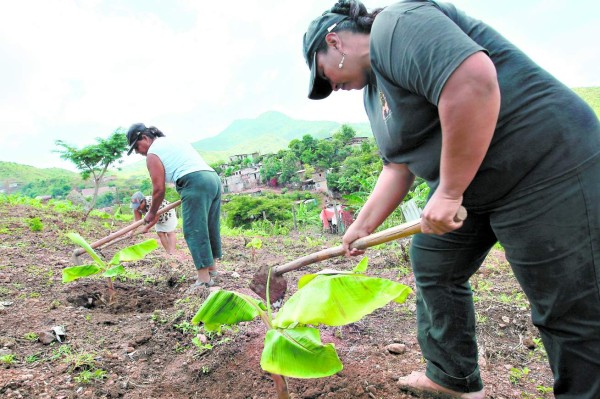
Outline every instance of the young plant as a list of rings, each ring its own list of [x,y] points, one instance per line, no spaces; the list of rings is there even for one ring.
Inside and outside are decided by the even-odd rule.
[[[126,274],[126,271],[121,262],[127,262],[141,260],[149,253],[158,247],[157,241],[152,239],[124,248],[116,253],[109,263],[105,263],[84,239],[78,233],[68,233],[67,236],[74,242],[82,247],[91,256],[93,263],[91,264],[64,268],[62,271],[63,283],[70,282],[80,278],[102,273],[102,276],[107,278],[109,297],[109,304],[113,302],[115,294],[113,283],[114,278]]]
[[[202,322],[206,331],[218,331],[222,325],[230,325],[252,320],[258,315],[267,327],[260,364],[262,369],[272,374],[276,387],[279,399],[289,399],[286,377],[303,378],[318,378],[332,375],[342,370],[343,366],[332,343],[322,344],[320,336],[320,331],[313,327],[322,324],[332,326],[340,326],[356,322],[368,314],[392,301],[403,303],[411,291],[409,287],[386,279],[364,276],[368,261],[365,257],[352,272],[341,272],[333,270],[325,270],[317,274],[305,275],[299,280],[297,292],[289,298],[274,318],[271,310],[267,287],[267,306],[261,301],[240,293],[221,290],[212,292],[202,305],[192,320],[192,324]]]
[[[16,356],[13,354],[8,354],[0,356],[0,364],[11,365],[15,363],[16,363]]]
[[[28,341],[33,342],[37,341],[39,337],[37,333],[33,332],[28,332],[22,337]]]
[[[42,231],[43,229],[43,224],[40,219],[41,218],[35,217],[27,219],[27,223],[30,229],[30,231],[35,232]]]
[[[254,264],[256,257],[256,251],[262,248],[262,240],[256,237],[246,244],[246,248],[251,248],[252,261]]]
[[[514,385],[518,384],[520,381],[528,375],[530,371],[527,367],[523,367],[522,369],[512,367],[509,371],[509,378],[510,382]]]

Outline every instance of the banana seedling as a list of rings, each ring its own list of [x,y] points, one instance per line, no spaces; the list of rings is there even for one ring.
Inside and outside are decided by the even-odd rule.
[[[141,260],[149,253],[158,247],[157,241],[152,239],[124,248],[116,253],[108,263],[104,262],[92,248],[89,243],[77,233],[68,233],[67,236],[74,242],[83,248],[89,254],[93,261],[92,264],[69,267],[62,269],[63,283],[67,283],[80,278],[102,273],[102,276],[107,278],[108,288],[108,303],[113,304],[115,293],[113,282],[114,278],[125,273],[125,269],[121,262],[127,262]]]
[[[212,292],[203,303],[192,320],[194,324],[203,323],[206,331],[218,331],[222,325],[230,325],[252,320],[259,316],[267,328],[260,364],[263,370],[271,373],[279,399],[289,399],[286,377],[301,378],[317,378],[329,376],[341,371],[343,366],[332,343],[322,344],[319,329],[312,326],[323,325],[340,326],[355,322],[392,301],[403,303],[411,292],[409,287],[389,280],[365,275],[368,263],[367,257],[363,259],[351,272],[327,270],[314,274],[305,275],[299,280],[298,289],[283,305],[276,315],[272,314],[267,288],[266,306],[262,301],[240,293],[222,290]]]

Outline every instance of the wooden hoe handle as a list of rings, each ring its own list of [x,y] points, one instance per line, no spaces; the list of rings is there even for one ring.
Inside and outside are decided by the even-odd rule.
[[[115,239],[131,231],[144,224],[144,219],[140,219],[142,220],[137,221],[132,224],[121,229],[111,234],[106,237],[95,242],[89,245],[94,249]],[[157,216],[162,214],[180,205],[182,200],[178,200],[168,205],[161,209],[157,212]],[[86,249],[79,248],[74,251],[73,255],[78,256],[84,253]]]
[[[413,221],[401,224],[358,239],[351,243],[350,247],[362,250],[371,247],[398,239],[414,235],[421,232],[421,218]],[[297,259],[280,266],[273,267],[273,274],[280,275],[298,268],[328,259],[345,255],[344,247],[340,245],[335,247],[329,248]],[[465,208],[461,206],[458,211],[455,217],[456,222],[465,220],[467,216],[467,212]]]

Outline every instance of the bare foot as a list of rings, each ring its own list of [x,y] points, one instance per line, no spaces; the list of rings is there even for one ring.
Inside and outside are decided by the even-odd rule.
[[[432,397],[440,398],[476,399],[485,399],[485,392],[482,390],[475,392],[463,393],[451,390],[440,385],[432,381],[423,372],[412,372],[410,375],[400,378],[398,384],[402,390],[406,390],[419,395],[429,395],[426,397],[431,397],[430,395],[436,395]]]

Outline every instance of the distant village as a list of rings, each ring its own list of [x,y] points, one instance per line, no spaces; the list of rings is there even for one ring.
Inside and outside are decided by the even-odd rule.
[[[263,182],[261,175],[261,169],[262,163],[258,163],[243,168],[226,177],[221,174],[221,178],[223,189],[223,193],[235,193],[250,192],[258,190],[262,187],[273,187],[273,181]],[[327,184],[327,171],[315,168],[315,172],[311,174],[308,178],[305,176],[306,172],[303,168],[296,172],[299,182],[289,184],[290,188],[295,189],[309,191],[316,191],[332,195],[329,191]],[[231,164],[247,159],[257,159],[260,154],[257,152],[248,154],[238,154],[228,157]],[[348,145],[353,146],[358,146],[364,141],[368,140],[368,137],[353,137]],[[230,164],[220,164],[221,170],[226,170]]]
[[[278,183],[275,178],[265,182],[261,175],[262,162],[250,164],[234,171],[231,175],[225,176],[224,172],[220,174],[222,184],[222,189],[224,194],[233,193],[238,193],[259,194],[263,188],[274,188],[278,187]],[[329,190],[327,184],[327,170],[321,170],[315,167],[315,171],[310,176],[306,176],[306,170],[302,169],[296,171],[298,178],[296,182],[285,184],[291,189],[320,192],[329,196],[334,195]],[[248,159],[253,160],[261,158],[259,152],[254,152],[245,154],[237,154],[229,156],[229,162],[220,165],[220,169],[223,171],[227,170],[231,165],[239,165],[241,161]],[[118,179],[114,176],[105,176],[102,180],[102,184],[98,189],[98,196],[108,193],[117,194],[117,188],[109,183]],[[6,181],[0,188],[0,194],[9,194],[19,190],[19,183]],[[83,188],[74,190],[69,196],[72,197],[75,195],[85,198],[94,196],[94,188]],[[348,145],[353,146],[358,146],[364,141],[368,140],[368,137],[353,137]],[[49,196],[40,196],[39,199],[46,200],[52,198]]]

